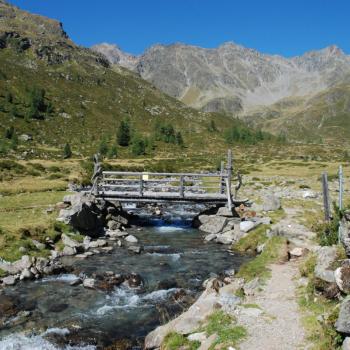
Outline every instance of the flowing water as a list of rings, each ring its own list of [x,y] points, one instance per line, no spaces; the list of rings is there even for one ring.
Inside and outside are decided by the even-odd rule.
[[[157,227],[145,227],[140,231],[133,232],[139,239],[144,248],[142,255],[133,255],[124,248],[117,248],[110,254],[95,255],[85,260],[79,260],[75,258],[66,258],[66,263],[74,265],[75,270],[90,276],[93,272],[100,273],[111,271],[118,273],[127,273],[134,272],[140,274],[144,281],[144,287],[135,289],[122,285],[109,292],[86,289],[81,286],[72,286],[68,283],[77,277],[73,274],[68,274],[48,277],[34,282],[21,282],[17,286],[6,289],[4,293],[17,299],[23,310],[30,310],[29,316],[16,320],[7,328],[0,330],[0,350],[26,350],[41,349],[45,350],[68,349],[99,349],[121,339],[129,339],[134,345],[134,349],[141,349],[142,340],[148,332],[186,309],[202,289],[202,282],[213,273],[220,273],[229,268],[237,268],[247,258],[228,252],[227,247],[213,243],[204,243],[202,234],[197,230],[186,227],[161,226]]]

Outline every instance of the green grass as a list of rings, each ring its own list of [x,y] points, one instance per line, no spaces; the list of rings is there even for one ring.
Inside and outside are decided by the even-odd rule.
[[[342,337],[335,331],[334,324],[338,316],[339,306],[335,300],[329,300],[318,294],[316,296],[315,291],[316,286],[315,284],[314,271],[316,263],[316,258],[315,254],[310,254],[300,266],[300,274],[309,279],[307,286],[299,287],[298,294],[298,300],[299,306],[303,314],[302,319],[303,325],[307,332],[307,338],[313,345],[311,349],[314,350],[339,350],[342,342]]]
[[[239,277],[243,277],[247,282],[257,277],[263,280],[267,279],[270,275],[270,271],[268,267],[269,264],[276,262],[281,258],[282,247],[286,244],[286,239],[282,237],[272,237],[266,241],[265,246],[263,252],[254,259],[246,263],[241,266],[239,271],[236,276]]]
[[[246,304],[241,304],[242,307],[247,308],[253,308],[262,310],[262,309],[258,304],[252,303],[248,303]]]
[[[188,350],[195,350],[199,348],[200,344],[200,342],[196,341],[192,342],[190,341],[184,336],[180,334],[173,332],[166,336],[163,343],[161,347],[161,350],[177,350],[181,348],[182,347],[186,348]]]
[[[208,317],[206,325],[204,328],[205,331],[208,336],[215,334],[218,336],[217,340],[211,345],[210,350],[214,349],[220,343],[220,348],[229,346],[235,346],[248,335],[245,327],[236,325],[234,318],[224,312],[220,310],[215,312]]]
[[[238,241],[234,246],[233,244],[233,249],[240,252],[255,251],[257,247],[261,244],[265,243],[267,239],[266,235],[266,231],[269,226],[267,225],[260,225],[255,229],[250,232],[244,237]]]

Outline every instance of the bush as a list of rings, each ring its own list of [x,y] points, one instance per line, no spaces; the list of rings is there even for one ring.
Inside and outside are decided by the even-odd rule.
[[[63,152],[63,158],[66,159],[71,158],[72,154],[72,152],[69,144],[67,144],[69,143],[65,144]]]
[[[139,136],[137,135],[135,135],[135,136],[132,143],[132,154],[136,156],[143,155],[145,155],[146,151],[146,146],[147,142]]]

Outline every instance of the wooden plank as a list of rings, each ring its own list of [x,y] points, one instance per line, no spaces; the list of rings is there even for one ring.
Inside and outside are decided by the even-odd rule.
[[[221,174],[215,173],[157,173],[137,172],[122,172],[104,171],[103,174],[106,175],[121,175],[138,176],[142,175],[155,176],[167,176],[172,177],[170,176],[177,177],[183,176],[196,177],[221,177]]]
[[[139,182],[139,193],[142,198],[143,195],[143,175],[140,175]]]

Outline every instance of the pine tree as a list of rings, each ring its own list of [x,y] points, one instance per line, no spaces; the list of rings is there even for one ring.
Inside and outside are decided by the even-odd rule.
[[[16,133],[14,133],[11,140],[11,148],[14,150],[16,150],[18,145],[18,138]]]
[[[71,158],[72,154],[71,148],[69,144],[70,143],[66,143],[64,147],[63,154],[63,158],[66,159]]]
[[[12,126],[8,128],[5,131],[5,138],[9,139],[13,139],[12,138],[14,134],[14,127]]]
[[[117,141],[119,145],[125,147],[129,145],[130,141],[130,126],[128,120],[124,119],[126,120],[121,121],[117,133]]]
[[[135,135],[132,142],[132,148],[131,150],[133,155],[137,156],[142,155],[144,155],[146,150],[146,143],[144,139],[137,135]]]

